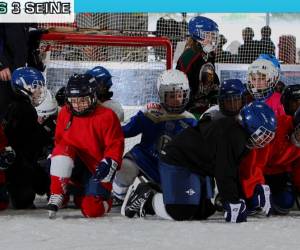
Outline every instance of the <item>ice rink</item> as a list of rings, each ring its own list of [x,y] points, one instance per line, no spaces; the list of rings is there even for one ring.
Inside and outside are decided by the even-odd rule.
[[[55,220],[50,220],[45,209],[46,200],[40,201],[37,205],[40,209],[30,210],[7,210],[0,213],[1,234],[0,241],[0,249],[15,249],[44,249],[109,249],[114,250],[137,249],[149,250],[170,249],[186,250],[199,249],[207,250],[228,249],[232,250],[237,249],[247,250],[280,249],[297,250],[300,246],[300,212],[293,212],[287,217],[276,216],[267,218],[250,217],[247,223],[237,224],[225,223],[222,214],[217,214],[206,221],[194,221],[178,222],[161,220],[157,217],[148,216],[144,219],[136,218],[131,220],[121,216],[116,208],[110,214],[102,218],[94,219],[87,219],[82,216],[80,210],[69,208],[60,210]]]

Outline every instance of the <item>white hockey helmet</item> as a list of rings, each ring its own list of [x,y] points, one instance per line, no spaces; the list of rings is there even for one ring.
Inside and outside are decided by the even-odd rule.
[[[175,69],[171,69],[169,70],[165,70],[158,78],[157,84],[157,88],[160,100],[160,102],[165,109],[169,112],[174,113],[179,113],[183,112],[185,107],[187,104],[189,100],[189,96],[190,92],[189,83],[187,76],[181,71]],[[175,103],[169,104],[167,98],[167,94],[173,94],[176,99],[177,93],[181,93],[180,98],[180,101]]]
[[[47,90],[46,97],[44,101],[38,106],[36,108],[37,113],[39,117],[48,117],[58,112],[58,106],[55,98],[51,91],[48,88]]]
[[[248,75],[247,89],[252,95],[255,99],[265,99],[269,97],[274,91],[274,87],[275,87],[279,79],[280,73],[280,65],[278,61],[274,56],[266,55],[262,54],[259,58],[254,61],[249,67],[247,77]],[[266,83],[264,87],[258,87],[257,80],[258,76],[265,77]]]

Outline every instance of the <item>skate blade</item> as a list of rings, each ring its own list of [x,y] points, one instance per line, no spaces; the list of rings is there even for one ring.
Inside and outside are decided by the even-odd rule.
[[[131,194],[133,190],[135,190],[140,183],[144,182],[148,182],[146,178],[142,176],[138,177],[136,177],[132,185],[129,187],[124,200],[121,208],[121,215],[125,216],[125,211],[126,205],[130,196],[130,194]]]

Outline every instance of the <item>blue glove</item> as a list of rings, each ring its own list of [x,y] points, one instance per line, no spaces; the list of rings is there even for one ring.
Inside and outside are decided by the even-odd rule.
[[[240,201],[236,203],[232,203],[226,202],[223,203],[223,207],[225,211],[224,216],[226,222],[238,223],[247,221],[247,212],[246,205],[244,200],[240,199]]]
[[[267,216],[271,215],[270,214],[271,208],[271,193],[270,188],[268,185],[264,185],[260,184],[258,185],[256,185],[253,197],[252,198],[250,201],[249,208],[250,211],[257,211],[261,212]]]
[[[110,158],[104,158],[99,164],[96,168],[96,171],[93,178],[95,182],[100,182],[98,181],[105,182],[112,182],[113,179],[118,166],[118,165],[115,161]]]
[[[15,151],[10,147],[5,147],[5,148],[0,154],[0,170],[5,170],[11,166],[14,162],[16,157]]]

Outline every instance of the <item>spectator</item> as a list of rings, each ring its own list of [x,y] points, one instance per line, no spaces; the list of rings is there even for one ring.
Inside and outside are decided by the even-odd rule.
[[[2,116],[6,110],[14,94],[12,93],[11,86],[9,82],[11,79],[11,75],[14,70],[18,68],[23,67],[28,63],[28,66],[34,67],[41,71],[45,68],[40,58],[38,49],[39,45],[40,35],[45,31],[38,30],[32,25],[21,23],[1,23],[0,26],[0,84],[0,116]]]
[[[223,46],[227,43],[227,40],[224,35],[220,34],[218,38],[218,43],[216,51],[216,62],[223,63],[230,63],[231,61],[231,53],[223,50]]]
[[[266,54],[275,55],[275,46],[273,42],[272,42],[270,37],[271,35],[271,28],[268,26],[263,26],[261,30],[260,50],[260,54]]]
[[[6,111],[10,101],[13,95],[9,81],[11,80],[11,74],[15,69],[26,65],[27,59],[27,54],[28,50],[27,45],[28,37],[27,32],[27,28],[25,24],[17,23],[11,24],[7,23],[0,24],[1,43],[2,47],[0,51],[0,116],[3,116]]]
[[[241,45],[238,50],[238,54],[240,63],[252,63],[259,55],[260,54],[259,51],[258,41],[253,40],[254,36],[254,32],[252,28],[248,27],[247,26],[244,30],[243,28],[242,34],[244,42],[245,43]]]

